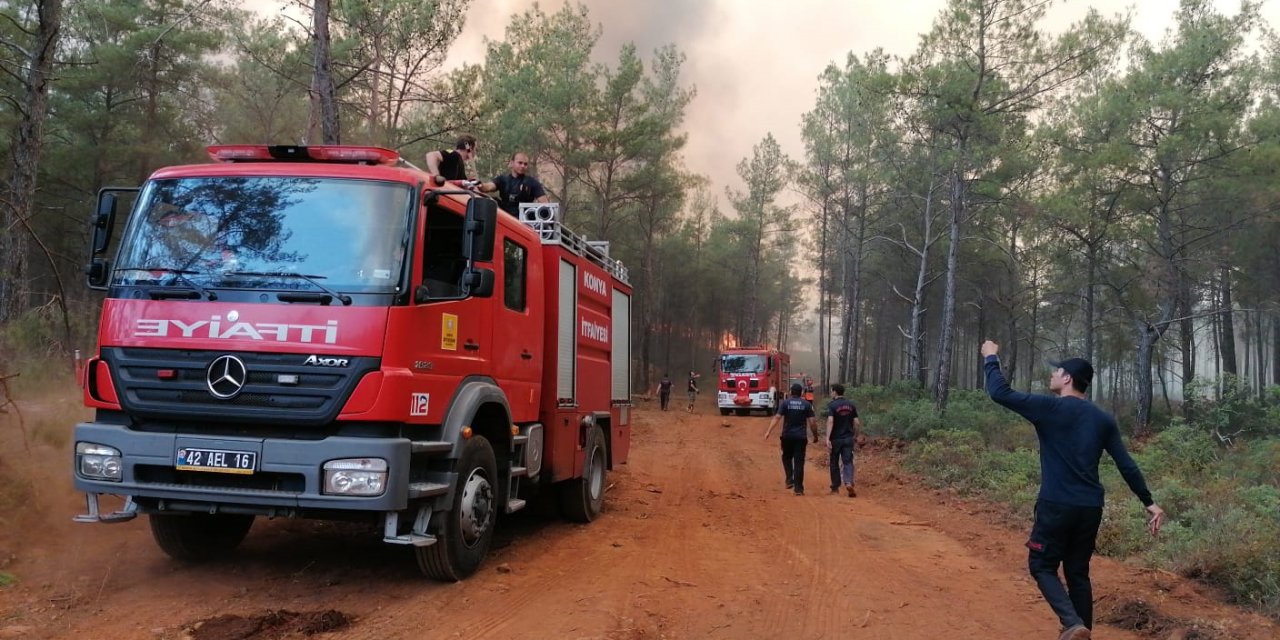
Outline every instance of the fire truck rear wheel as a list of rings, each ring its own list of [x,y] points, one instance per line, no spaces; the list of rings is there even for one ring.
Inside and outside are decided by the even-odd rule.
[[[240,545],[252,526],[255,516],[239,514],[167,514],[157,513],[149,515],[150,526],[154,540],[165,553],[176,560],[193,563],[209,561],[224,557]]]
[[[727,408],[720,408],[720,415],[724,416],[728,416],[729,415],[731,410]]]
[[[465,442],[456,467],[457,477],[450,511],[439,514],[434,532],[438,541],[430,546],[414,547],[419,568],[427,577],[446,582],[456,582],[473,574],[486,557],[490,547],[497,513],[498,479],[495,456],[492,446],[485,437],[475,436]]]
[[[559,484],[559,495],[562,514],[568,519],[576,522],[587,523],[597,518],[602,510],[607,469],[607,464],[604,437],[600,426],[595,425],[588,428],[585,435],[585,461],[582,477],[569,480]]]

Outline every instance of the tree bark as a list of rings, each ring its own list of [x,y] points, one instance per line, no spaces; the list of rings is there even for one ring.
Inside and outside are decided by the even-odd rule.
[[[1137,322],[1135,326],[1137,354],[1136,353],[1137,400],[1135,434],[1144,435],[1150,432],[1153,387],[1152,372],[1152,358],[1154,345],[1159,338],[1159,334],[1155,328],[1144,322]]]
[[[1233,307],[1231,275],[1229,267],[1225,266],[1220,269],[1221,301],[1221,308],[1219,316],[1221,331],[1221,351],[1223,374],[1239,375],[1239,373],[1235,343],[1235,335],[1233,319]]]
[[[1276,385],[1280,385],[1280,318],[1273,314],[1271,319],[1272,325],[1272,358],[1271,362],[1272,366],[1272,377],[1271,384]]]
[[[1179,281],[1177,288],[1177,308],[1179,319],[1179,346],[1181,357],[1182,379],[1184,387],[1194,379],[1195,373],[1194,331],[1193,308],[1191,300],[1190,286],[1185,274],[1180,272],[1176,275]]]
[[[949,395],[950,374],[955,326],[956,299],[958,280],[958,256],[961,239],[961,225],[964,214],[964,186],[961,172],[962,162],[952,169],[951,182],[950,225],[949,244],[946,265],[946,272],[937,367],[934,382],[934,399],[936,411],[944,411]]]
[[[22,87],[23,92],[21,110],[10,148],[10,177],[6,196],[7,206],[0,207],[0,324],[15,318],[30,307],[30,298],[26,283],[26,265],[29,229],[27,223],[34,212],[39,160],[43,143],[44,125],[49,109],[48,96],[57,47],[60,41],[63,0],[41,0],[37,5],[37,26],[32,46],[26,61],[27,72]]]
[[[315,0],[313,11],[313,37],[314,41],[312,94],[313,108],[313,116],[319,122],[313,122],[311,129],[313,140],[315,130],[319,128],[323,144],[336,145],[341,143],[339,115],[331,67],[329,22],[330,0]]]

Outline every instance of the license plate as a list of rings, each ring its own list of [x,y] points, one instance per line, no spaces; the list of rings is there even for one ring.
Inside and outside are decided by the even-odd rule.
[[[182,448],[177,451],[175,467],[180,470],[241,474],[253,474],[256,468],[257,453],[253,452],[226,450],[191,448]]]

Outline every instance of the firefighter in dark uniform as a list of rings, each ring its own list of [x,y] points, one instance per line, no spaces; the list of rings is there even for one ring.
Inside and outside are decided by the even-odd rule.
[[[804,471],[805,453],[807,448],[806,427],[812,436],[812,441],[816,444],[819,439],[814,409],[811,404],[802,398],[803,386],[798,383],[793,383],[790,388],[790,397],[779,404],[778,409],[765,434],[766,441],[775,427],[782,423],[783,427],[780,436],[782,458],[786,487],[793,490],[796,496],[804,495]]]

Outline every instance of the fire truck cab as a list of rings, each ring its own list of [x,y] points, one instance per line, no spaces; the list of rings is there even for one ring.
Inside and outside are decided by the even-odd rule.
[[[155,542],[169,555],[184,562],[216,559],[234,550],[258,516],[375,521],[384,542],[411,547],[422,573],[451,582],[473,574],[487,554],[499,514],[516,512],[536,490],[553,491],[566,518],[589,523],[601,513],[606,471],[627,460],[630,438],[630,289],[626,267],[608,256],[607,243],[589,242],[560,225],[553,204],[515,216],[499,213],[495,202],[458,184],[430,185],[426,174],[386,148],[250,146],[209,147],[213,163],[163,168],[138,189],[108,189],[99,194],[88,272],[89,286],[105,291],[96,355],[84,366],[84,401],[96,415],[75,427],[74,485],[88,497],[83,522],[122,522],[146,513]],[[119,191],[138,192],[112,258],[109,254]],[[106,511],[98,500],[103,494],[123,497],[123,507]]]
[[[731,411],[737,415],[747,415],[754,410],[764,410],[768,416],[775,412],[779,402],[785,396],[786,388],[784,384],[789,375],[790,358],[787,353],[763,347],[743,347],[724,350],[720,355],[718,363],[718,388],[717,401],[721,415],[729,415]]]

